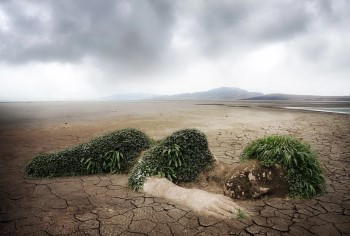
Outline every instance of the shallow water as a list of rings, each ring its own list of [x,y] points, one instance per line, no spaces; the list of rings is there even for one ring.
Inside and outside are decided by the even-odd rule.
[[[320,107],[284,107],[288,109],[304,110],[311,111],[326,112],[335,113],[346,114],[350,114],[350,108],[338,108]]]

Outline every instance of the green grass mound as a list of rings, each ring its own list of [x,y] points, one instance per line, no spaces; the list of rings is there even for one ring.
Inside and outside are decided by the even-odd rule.
[[[196,179],[200,171],[209,166],[213,161],[213,157],[209,149],[206,137],[202,132],[194,129],[187,129],[185,130],[181,130],[174,133],[149,150],[145,152],[142,158],[134,168],[130,174],[129,179],[129,186],[135,190],[139,190],[143,185],[146,178],[152,176],[165,177],[172,181],[177,183],[182,182],[188,182]]]
[[[60,152],[45,154],[41,154],[35,157],[25,168],[27,175],[34,177],[46,177],[69,176],[109,172],[111,173],[122,172],[131,168],[142,150],[149,148],[150,144],[150,139],[141,131],[134,129],[126,129],[113,132],[101,137],[96,138],[88,142]]]
[[[242,156],[242,160],[249,159],[258,159],[263,166],[271,166],[275,164],[281,164],[284,171],[286,180],[289,186],[289,194],[292,196],[310,198],[323,192],[325,187],[325,182],[323,174],[315,153],[311,150],[310,146],[290,136],[279,136],[277,135],[273,136],[269,136],[255,141],[248,145],[243,152]]]

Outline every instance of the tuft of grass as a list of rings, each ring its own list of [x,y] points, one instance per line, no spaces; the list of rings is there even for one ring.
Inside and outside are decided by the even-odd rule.
[[[176,132],[145,152],[140,160],[130,173],[128,182],[129,186],[135,190],[141,189],[147,177],[154,176],[165,177],[174,182],[187,182],[192,181],[197,178],[199,172],[212,163],[214,159],[209,149],[207,139],[203,133],[195,129],[184,129]]]
[[[244,219],[246,216],[244,212],[240,209],[238,209],[236,213],[236,217],[234,218],[239,219]]]
[[[150,139],[141,131],[134,129],[125,129],[110,133],[101,137],[96,138],[88,142],[59,152],[53,153],[41,154],[35,157],[25,168],[26,174],[33,177],[47,177],[70,176],[82,175],[87,174],[104,173],[108,172],[113,173],[126,171],[131,168],[142,151],[150,147]]]
[[[316,156],[315,152],[311,149],[309,145],[289,136],[284,136],[275,135],[262,138],[255,141],[250,144],[245,148],[241,157],[242,160],[255,159],[259,160],[260,163],[265,166],[271,166],[277,164],[281,164],[284,171],[286,180],[289,186],[289,194],[296,197],[309,198],[317,195],[323,192],[325,188],[325,180],[319,163]]]

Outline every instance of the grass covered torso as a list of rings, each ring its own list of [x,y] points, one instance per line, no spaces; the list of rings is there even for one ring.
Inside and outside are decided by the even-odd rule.
[[[177,183],[182,182],[187,182],[195,180],[200,172],[214,161],[214,158],[209,149],[206,137],[203,133],[195,129],[187,129],[175,132],[157,145],[145,152],[143,156],[132,171],[129,177],[129,186],[136,190],[142,188],[144,182],[147,177],[154,176],[165,177],[172,181]]]

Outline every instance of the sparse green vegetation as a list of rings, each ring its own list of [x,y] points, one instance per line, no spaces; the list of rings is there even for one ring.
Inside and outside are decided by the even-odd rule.
[[[246,216],[244,212],[240,209],[238,209],[236,213],[236,219],[244,219]]]
[[[113,173],[126,171],[131,168],[142,151],[150,147],[150,140],[145,134],[138,130],[134,129],[125,129],[119,131],[113,132],[104,136],[96,138],[86,143],[59,152],[46,154],[41,154],[36,157],[25,167],[25,171],[29,176],[36,177],[45,177],[68,176],[108,172]]]
[[[290,136],[281,136],[276,135],[272,136],[269,136],[255,141],[248,145],[243,152],[242,156],[242,160],[253,159],[258,159],[263,166],[271,166],[275,164],[281,164],[285,173],[285,177],[289,187],[289,192],[291,196],[310,198],[323,192],[325,187],[325,182],[320,165],[317,159],[315,152],[311,150],[310,146]]]
[[[188,129],[184,130],[181,130],[174,133],[149,150],[145,152],[142,158],[132,171],[129,177],[129,186],[136,190],[141,189],[146,178],[152,176],[156,176],[165,177],[174,182],[186,182],[193,181],[198,175],[201,170],[210,165],[213,161],[213,157],[209,149],[207,139],[203,133],[194,129]]]

